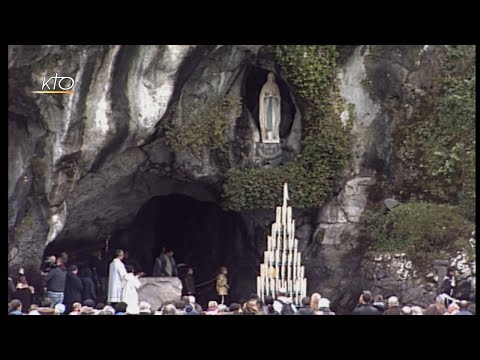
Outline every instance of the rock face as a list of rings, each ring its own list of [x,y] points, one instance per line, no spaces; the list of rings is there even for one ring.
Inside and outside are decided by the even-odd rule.
[[[10,46],[8,50],[9,88],[9,149],[8,190],[9,270],[21,266],[37,273],[46,245],[56,245],[60,248],[102,245],[107,235],[124,231],[129,242],[139,243],[128,231],[141,207],[153,197],[174,194],[186,195],[200,202],[219,203],[222,185],[222,166],[239,167],[276,166],[287,161],[301,149],[302,115],[287,80],[282,78],[277,66],[262,46],[208,46],[171,45],[167,46]],[[401,184],[401,176],[394,171],[392,131],[398,123],[418,112],[438,69],[436,54],[442,51],[442,46],[386,46],[379,57],[369,46],[343,46],[338,67],[340,97],[355,110],[342,112],[342,119],[352,121],[352,158],[337,189],[323,206],[307,211],[294,211],[300,248],[303,253],[310,292],[317,291],[330,298],[338,309],[352,309],[363,281],[361,274],[363,250],[356,238],[360,216],[371,201],[392,197],[391,187],[378,185],[381,176],[392,176],[396,185]],[[200,158],[188,150],[174,151],[168,146],[165,135],[165,124],[182,124],[186,113],[228,94],[243,99],[242,113],[229,112],[228,141],[231,145],[226,163],[222,163],[207,150]],[[255,290],[255,275],[266,243],[265,236],[274,216],[272,209],[241,212],[243,223],[236,235],[228,234],[225,247],[233,285],[232,296],[244,297]],[[261,146],[255,102],[268,70],[276,72],[282,98],[281,144],[277,150]],[[43,78],[56,75],[75,78],[74,93],[68,96],[35,94],[31,91],[41,90]],[[394,287],[378,281],[385,288],[394,289],[407,299],[427,299],[423,292],[408,293],[407,289],[420,289],[420,281],[408,270],[398,282],[406,285]],[[407,263],[397,259],[395,264],[376,266],[371,272],[382,279],[395,277],[397,267],[407,268]],[[146,280],[148,286],[159,286],[158,282]]]
[[[150,304],[152,309],[156,310],[164,304],[168,302],[174,302],[179,301],[181,297],[182,285],[180,280],[174,276],[173,278],[167,277],[145,277],[139,279],[141,283],[141,286],[138,290],[139,301],[146,301]]]
[[[438,273],[442,272],[440,268],[435,272],[428,272],[424,270],[415,269],[411,261],[402,253],[383,253],[381,254],[369,254],[362,262],[362,270],[365,274],[365,285],[372,290],[373,295],[381,294],[385,297],[396,295],[401,303],[425,307],[434,302],[436,297],[440,291],[439,287],[443,281],[443,276],[438,276]],[[476,287],[474,274],[476,265],[475,261],[471,262],[466,262],[466,254],[460,251],[457,255],[446,261],[446,265],[450,265],[455,267],[457,271],[457,287],[455,295],[456,298],[470,300],[475,298],[475,291]]]

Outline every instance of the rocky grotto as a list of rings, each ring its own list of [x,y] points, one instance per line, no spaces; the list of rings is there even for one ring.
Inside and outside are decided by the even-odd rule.
[[[28,273],[39,273],[44,255],[56,250],[74,254],[104,246],[109,236],[109,249],[127,248],[148,274],[162,245],[174,248],[176,261],[193,265],[198,283],[211,279],[220,265],[228,265],[233,298],[244,298],[256,290],[256,278],[266,244],[266,237],[282,195],[282,183],[288,182],[299,247],[303,255],[309,293],[318,292],[328,297],[337,313],[352,311],[362,289],[369,288],[373,293],[396,294],[401,302],[426,305],[433,301],[446,264],[458,266],[464,299],[475,299],[475,47],[469,46],[411,45],[263,46],[253,45],[65,46],[8,46],[8,266],[10,273],[23,266]],[[273,127],[277,118],[261,117],[260,92],[270,72],[274,74],[279,102],[278,141],[263,142],[261,122]],[[75,79],[73,94],[36,94],[45,78],[57,75]]]

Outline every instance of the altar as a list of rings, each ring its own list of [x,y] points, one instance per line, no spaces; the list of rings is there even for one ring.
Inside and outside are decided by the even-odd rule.
[[[158,310],[158,308],[167,302],[179,301],[181,299],[182,287],[181,280],[177,277],[141,277],[139,278],[141,285],[138,291],[139,301],[146,301],[151,304],[152,310]]]

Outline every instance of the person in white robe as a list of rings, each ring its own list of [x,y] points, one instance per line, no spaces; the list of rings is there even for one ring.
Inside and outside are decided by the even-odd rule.
[[[127,265],[126,269],[127,273],[125,277],[125,283],[122,292],[122,296],[121,301],[126,303],[128,307],[138,307],[139,303],[138,294],[138,289],[140,288],[141,284],[140,280],[139,280],[137,275],[134,275],[133,266]]]
[[[116,256],[110,264],[109,269],[108,295],[107,301],[110,303],[117,303],[122,301],[122,293],[125,283],[125,277],[127,273],[124,263],[122,261],[124,254],[123,250],[117,249],[115,254]]]

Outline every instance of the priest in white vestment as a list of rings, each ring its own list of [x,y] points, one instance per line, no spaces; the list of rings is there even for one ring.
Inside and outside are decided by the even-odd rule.
[[[124,264],[122,261],[124,254],[123,250],[119,249],[115,252],[116,256],[110,264],[109,269],[108,299],[107,299],[109,303],[117,303],[122,301],[122,293],[125,283],[125,279],[127,272]]]

